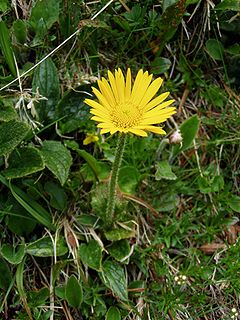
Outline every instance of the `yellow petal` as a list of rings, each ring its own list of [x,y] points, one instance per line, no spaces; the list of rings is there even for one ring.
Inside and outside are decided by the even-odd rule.
[[[147,133],[144,131],[140,129],[134,128],[130,128],[128,131],[136,135],[137,135],[145,137],[147,136]]]
[[[154,96],[158,91],[163,81],[163,79],[161,78],[156,78],[158,79],[154,80],[148,88],[145,94],[140,103],[141,106],[145,106]]]
[[[169,100],[152,109],[151,110],[144,113],[144,118],[153,116],[157,114],[161,114],[166,110],[175,110],[176,113],[176,109],[177,108],[173,107],[166,108],[174,102],[174,100]]]
[[[152,132],[158,134],[166,134],[166,133],[161,127],[151,126],[138,126],[139,129],[144,129],[144,130]]]
[[[134,83],[131,95],[131,99],[136,95],[138,90],[139,86],[140,85],[143,78],[143,71],[141,68],[138,73],[134,82]]]
[[[110,110],[111,108],[110,104],[108,102],[102,93],[100,93],[100,91],[93,87],[92,90],[94,94],[95,94],[99,101],[101,105],[103,105],[106,109]]]
[[[170,93],[168,92],[164,92],[166,93],[163,93],[158,96],[152,100],[144,106],[144,110],[147,111],[158,105],[168,97]]]
[[[132,100],[133,104],[137,105],[141,105],[140,101],[141,101],[148,90],[148,88],[150,84],[152,79],[152,75],[149,76],[148,73],[145,72],[142,78],[142,80],[139,84],[137,92],[135,95],[132,95]]]
[[[125,95],[127,101],[130,97],[131,93],[131,71],[129,67],[127,71],[126,82]]]
[[[108,129],[102,129],[101,128],[100,133],[103,134],[110,132],[110,130]]]
[[[143,117],[143,119],[147,119],[156,117],[161,116],[167,114],[172,114],[176,113],[176,108],[174,107],[165,108],[165,107],[157,109],[159,107],[157,107],[153,109],[152,110],[145,113]]]
[[[120,102],[124,102],[125,100],[125,82],[124,77],[122,73],[121,69],[119,69],[117,70],[119,71],[115,70],[115,77],[116,85]]]
[[[113,93],[117,104],[118,102],[119,104],[119,99],[118,92],[115,79],[112,73],[110,72],[112,71],[108,71],[108,75],[110,83],[112,90]]]
[[[85,103],[89,105],[90,106],[95,109],[102,110],[104,107],[102,105],[95,101],[90,99],[85,99],[84,102]]]
[[[105,78],[102,78],[102,80],[97,82],[102,93],[108,101],[111,106],[112,106],[117,103],[116,102],[112,89],[111,88],[111,87]]]

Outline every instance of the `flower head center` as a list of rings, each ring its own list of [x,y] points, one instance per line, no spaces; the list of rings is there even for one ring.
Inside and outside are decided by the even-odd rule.
[[[130,128],[136,125],[140,122],[143,113],[142,110],[140,110],[139,106],[135,105],[130,101],[128,101],[117,104],[113,110],[112,109],[111,116],[112,120],[116,127],[118,127],[124,129]]]

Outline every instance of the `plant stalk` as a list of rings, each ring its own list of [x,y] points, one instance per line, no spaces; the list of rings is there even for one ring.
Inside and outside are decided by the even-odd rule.
[[[109,183],[108,196],[108,200],[106,214],[106,220],[105,222],[107,226],[111,226],[111,225],[113,221],[115,208],[116,200],[116,186],[117,186],[119,170],[121,165],[122,160],[125,146],[126,138],[127,134],[121,133],[120,132],[117,145],[115,153],[115,157],[112,168],[111,177]]]

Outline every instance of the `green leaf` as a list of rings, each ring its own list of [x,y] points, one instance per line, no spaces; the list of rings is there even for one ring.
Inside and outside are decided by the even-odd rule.
[[[15,119],[17,116],[17,114],[14,107],[13,107],[11,102],[5,99],[0,99],[0,121],[9,121]]]
[[[27,244],[26,251],[28,254],[39,257],[49,257],[54,256],[54,245],[51,238],[47,236],[44,237],[39,239],[34,242]],[[59,237],[56,243],[56,254],[57,256],[61,256],[65,255],[68,251],[68,248],[65,241],[63,237]]]
[[[4,259],[0,258],[0,288],[6,290],[8,289],[11,283],[12,277],[10,270],[8,266],[8,265]]]
[[[113,306],[109,308],[106,315],[105,320],[121,320],[121,315],[119,309],[117,307],[113,307]]]
[[[39,116],[42,121],[50,119],[55,121],[56,117],[56,106],[58,102],[60,95],[59,79],[58,75],[58,71],[52,59],[49,58],[45,60],[35,69],[33,78],[32,87],[32,91],[35,92],[39,91],[42,96],[47,98],[47,100],[42,100],[37,104],[35,108],[39,115]],[[47,5],[47,11],[49,9]]]
[[[49,181],[44,185],[44,189],[50,196],[51,197],[50,204],[53,208],[60,210],[64,210],[66,208],[67,204],[67,196],[63,188],[61,187],[57,184],[51,181]]]
[[[157,163],[157,170],[155,174],[155,179],[158,180],[164,179],[169,180],[176,180],[177,178],[177,177],[172,171],[172,169],[170,165],[167,160],[164,160]]]
[[[183,122],[179,129],[180,129],[181,134],[183,139],[182,141],[182,145],[175,145],[174,144],[172,153],[174,157],[175,156],[181,152],[186,150],[191,146],[196,135],[197,134],[200,122],[200,121],[197,115],[195,115],[191,117]]]
[[[77,222],[81,225],[88,226],[96,228],[98,224],[99,217],[98,217],[94,215],[87,214],[84,214],[76,216],[76,218]]]
[[[115,295],[120,299],[126,301],[128,300],[127,281],[126,274],[125,276],[124,268],[119,264],[117,262],[108,260],[103,263],[103,270],[101,274],[101,277],[103,282],[107,287],[111,289],[114,294]]]
[[[23,259],[25,255],[25,244],[18,245],[16,248],[14,245],[8,244],[3,244],[0,250],[2,257],[12,264],[19,264]]]
[[[65,296],[67,301],[69,305],[75,308],[79,308],[82,302],[83,298],[82,286],[81,285],[74,275],[71,275],[68,280],[67,283],[65,291]]]
[[[221,11],[227,10],[240,11],[240,0],[222,0],[221,2],[217,4],[214,8],[214,10],[223,10]]]
[[[239,213],[240,213],[240,197],[236,195],[234,195],[230,197],[229,198],[227,202],[231,209]]]
[[[162,7],[163,12],[169,7],[177,3],[179,1],[177,0],[163,0]]]
[[[223,60],[224,48],[221,42],[215,39],[209,39],[206,43],[206,47],[207,51],[212,58],[216,60]]]
[[[61,184],[62,186],[65,183],[68,177],[71,164],[72,164],[72,159],[71,155],[69,151],[61,142],[57,141],[44,141],[42,147],[41,151],[45,162],[46,167],[57,177]]]
[[[42,306],[46,304],[46,300],[50,298],[49,297],[50,293],[48,288],[46,287],[44,287],[39,290],[35,291],[33,291],[29,292],[28,295],[29,306],[32,307],[38,307]],[[47,319],[49,319],[48,317]]]
[[[10,179],[23,177],[34,173],[44,169],[45,166],[43,160],[42,156],[39,150],[33,147],[23,147],[13,151],[8,160],[9,165],[7,169],[3,171],[3,175],[7,178]]]
[[[126,228],[115,228],[105,232],[105,236],[107,239],[108,240],[112,241],[116,241],[128,238],[131,238],[135,236],[135,226],[134,224],[130,222],[131,223],[125,223]]]
[[[118,184],[122,192],[125,192],[130,194],[134,193],[140,178],[140,174],[136,167],[130,166],[125,166],[121,168],[120,167],[119,174]]]
[[[23,303],[25,309],[28,315],[29,319],[33,319],[30,308],[29,308],[26,297],[26,294],[23,281],[24,277],[24,267],[26,258],[24,258],[19,264],[16,271],[16,284],[18,292]]]
[[[85,129],[89,129],[92,122],[90,119],[89,107],[84,103],[84,99],[89,98],[88,92],[91,92],[91,85],[83,85],[73,90],[68,91],[59,102],[57,106],[57,114],[59,118],[65,117],[60,122],[60,130],[62,134],[69,133],[78,129],[78,128]]]
[[[168,58],[158,57],[157,56],[151,64],[151,72],[154,74],[162,74],[164,73],[171,67],[172,63]]]
[[[0,0],[0,12],[6,12],[9,8],[10,10],[10,5],[9,0]]]
[[[158,37],[159,35],[159,42],[157,54],[160,55],[165,45],[174,35],[178,28],[178,25],[181,23],[184,13],[185,15],[186,3],[187,0],[165,0],[166,4],[164,7],[165,10],[159,19],[158,28],[160,31]]]
[[[13,23],[13,31],[15,36],[17,40],[20,44],[24,44],[26,42],[27,38],[27,30],[26,26],[25,21],[20,19],[16,19]]]
[[[66,141],[66,146],[77,152],[79,156],[83,158],[87,163],[91,169],[96,179],[98,180],[98,176],[100,173],[100,168],[97,160],[89,153],[84,150],[80,149],[79,148],[77,143],[74,142],[76,141]]]
[[[7,201],[6,203],[7,209],[5,209],[6,211],[6,215],[5,222],[9,230],[14,233],[20,236],[25,236],[32,232],[35,227],[37,222],[28,212],[13,196],[9,196]]]
[[[20,122],[13,120],[0,124],[0,156],[2,155],[6,155],[8,154],[15,149],[18,144],[24,139],[29,131],[29,127],[26,123]]]
[[[208,193],[212,191],[210,183],[206,177],[199,176],[197,180],[199,189],[201,193]]]
[[[47,30],[51,28],[54,23],[58,21],[59,17],[59,5],[60,1],[56,0],[37,0],[31,11],[31,15],[29,21],[32,22],[36,29],[37,23],[38,25],[39,20],[43,20],[44,25],[45,25]]]
[[[17,75],[16,68],[14,60],[14,56],[11,42],[10,40],[9,31],[4,21],[2,19],[0,22],[0,47],[3,55],[13,76],[15,76]]]
[[[130,253],[130,248],[129,241],[125,240],[127,239],[121,239],[123,240],[113,242],[113,244],[107,248],[108,251],[110,255],[118,261],[122,262],[129,259],[126,259],[126,257],[128,257]]]
[[[79,248],[79,255],[82,262],[91,268],[98,271],[101,271],[102,255],[102,249],[98,242],[95,240],[91,240],[87,243],[89,244],[81,244]]]
[[[4,184],[11,190],[12,194],[14,197],[30,214],[32,216],[39,222],[44,225],[51,230],[55,230],[55,226],[51,223],[52,218],[48,211],[47,211],[40,205],[27,194],[19,188],[17,186],[13,185],[9,182],[1,175],[0,176],[0,181]]]

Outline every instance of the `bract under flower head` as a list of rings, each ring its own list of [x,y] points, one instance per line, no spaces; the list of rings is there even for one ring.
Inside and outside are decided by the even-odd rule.
[[[85,103],[91,106],[90,113],[94,115],[91,119],[99,122],[98,127],[101,128],[101,133],[105,133],[109,132],[113,135],[115,132],[132,133],[141,136],[147,136],[147,132],[151,132],[159,134],[166,134],[162,128],[154,125],[165,122],[168,118],[176,112],[175,107],[166,108],[174,102],[174,100],[163,101],[168,97],[169,92],[163,93],[154,98],[160,87],[163,81],[162,78],[158,78],[152,81],[152,76],[142,70],[139,71],[132,87],[132,78],[130,68],[127,72],[126,79],[124,77],[121,69],[117,69],[114,74],[108,71],[109,82],[104,78],[98,81],[99,90],[93,87],[93,91],[99,102],[86,98]]]

